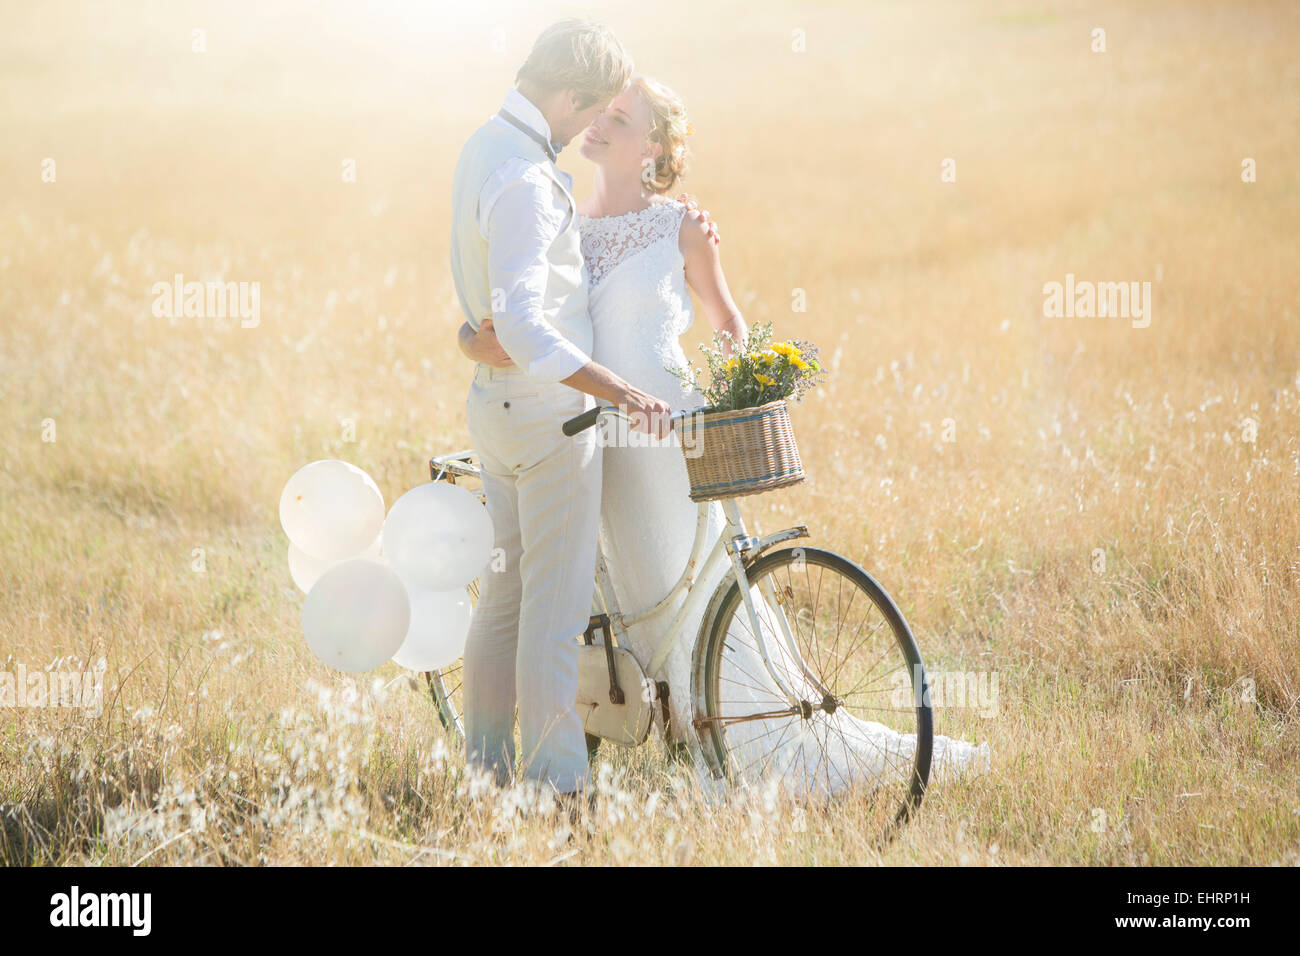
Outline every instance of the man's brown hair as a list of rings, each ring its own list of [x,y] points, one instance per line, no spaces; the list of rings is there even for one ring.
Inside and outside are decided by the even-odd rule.
[[[526,82],[544,95],[568,88],[577,91],[581,101],[579,108],[584,109],[599,101],[612,99],[626,88],[632,72],[632,61],[610,29],[599,23],[576,19],[566,19],[551,25],[537,38],[529,55],[517,73],[516,83]]]

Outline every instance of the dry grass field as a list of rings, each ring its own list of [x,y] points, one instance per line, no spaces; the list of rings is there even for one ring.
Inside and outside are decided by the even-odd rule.
[[[1287,3],[855,2],[610,5],[157,3],[5,4],[0,29],[0,671],[73,671],[105,658],[103,712],[35,706],[0,708],[0,863],[67,863],[1270,864],[1300,863],[1300,10]],[[469,365],[459,356],[447,248],[450,176],[462,140],[496,107],[539,28],[575,11],[609,22],[642,68],[680,91],[696,125],[688,187],[719,221],[727,277],[747,319],[820,344],[834,374],[793,412],[809,481],[748,503],[763,532],[804,520],[818,543],[859,559],[897,598],[933,671],[996,679],[997,708],[939,705],[936,732],[991,744],[990,773],[932,788],[916,821],[881,853],[856,828],[853,803],[800,815],[769,793],[741,793],[724,809],[703,806],[656,746],[609,755],[599,774],[599,837],[569,844],[557,819],[510,792],[477,798],[423,688],[392,663],[358,681],[321,665],[305,645],[276,508],[283,482],[306,461],[338,456],[369,471],[390,503],[427,476],[428,455],[464,447]],[[175,277],[260,283],[260,320],[154,316],[152,286]],[[1044,285],[1081,280],[1151,283],[1151,319],[1044,316]],[[560,156],[581,190],[591,177],[574,148]]]

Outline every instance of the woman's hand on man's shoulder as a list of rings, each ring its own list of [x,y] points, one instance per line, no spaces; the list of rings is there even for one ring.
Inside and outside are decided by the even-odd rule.
[[[703,226],[703,231],[708,235],[715,245],[720,243],[720,235],[717,228],[717,224],[712,220],[708,211],[700,209],[698,203],[688,193],[683,192],[676,199],[687,207],[687,216],[693,218]]]

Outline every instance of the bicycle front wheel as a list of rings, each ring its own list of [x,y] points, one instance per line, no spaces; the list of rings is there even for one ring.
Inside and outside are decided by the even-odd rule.
[[[696,728],[715,770],[731,779],[757,781],[774,773],[799,800],[823,800],[851,793],[862,796],[871,830],[887,840],[920,804],[928,780],[933,742],[933,722],[922,657],[904,618],[888,594],[864,569],[841,555],[820,549],[795,547],[764,554],[748,568],[750,607],[734,581],[705,629],[707,638],[695,668]],[[756,618],[770,665],[765,662],[753,627]],[[774,677],[778,675],[796,698],[791,702]]]

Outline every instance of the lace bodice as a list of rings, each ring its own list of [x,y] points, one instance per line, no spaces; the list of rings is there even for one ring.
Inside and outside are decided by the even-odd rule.
[[[674,248],[685,208],[681,202],[668,201],[661,203],[654,203],[644,209],[619,216],[594,218],[578,217],[581,240],[581,250],[589,271],[589,289],[595,289],[613,269],[637,254],[672,237]]]
[[[579,216],[580,243],[588,276],[589,304],[594,336],[593,358],[633,384],[667,401],[675,409],[704,404],[699,392],[683,392],[680,382],[665,371],[665,366],[680,368],[686,363],[679,339],[693,323],[693,312],[677,238],[686,208],[681,202],[669,201],[619,216],[592,219]]]

